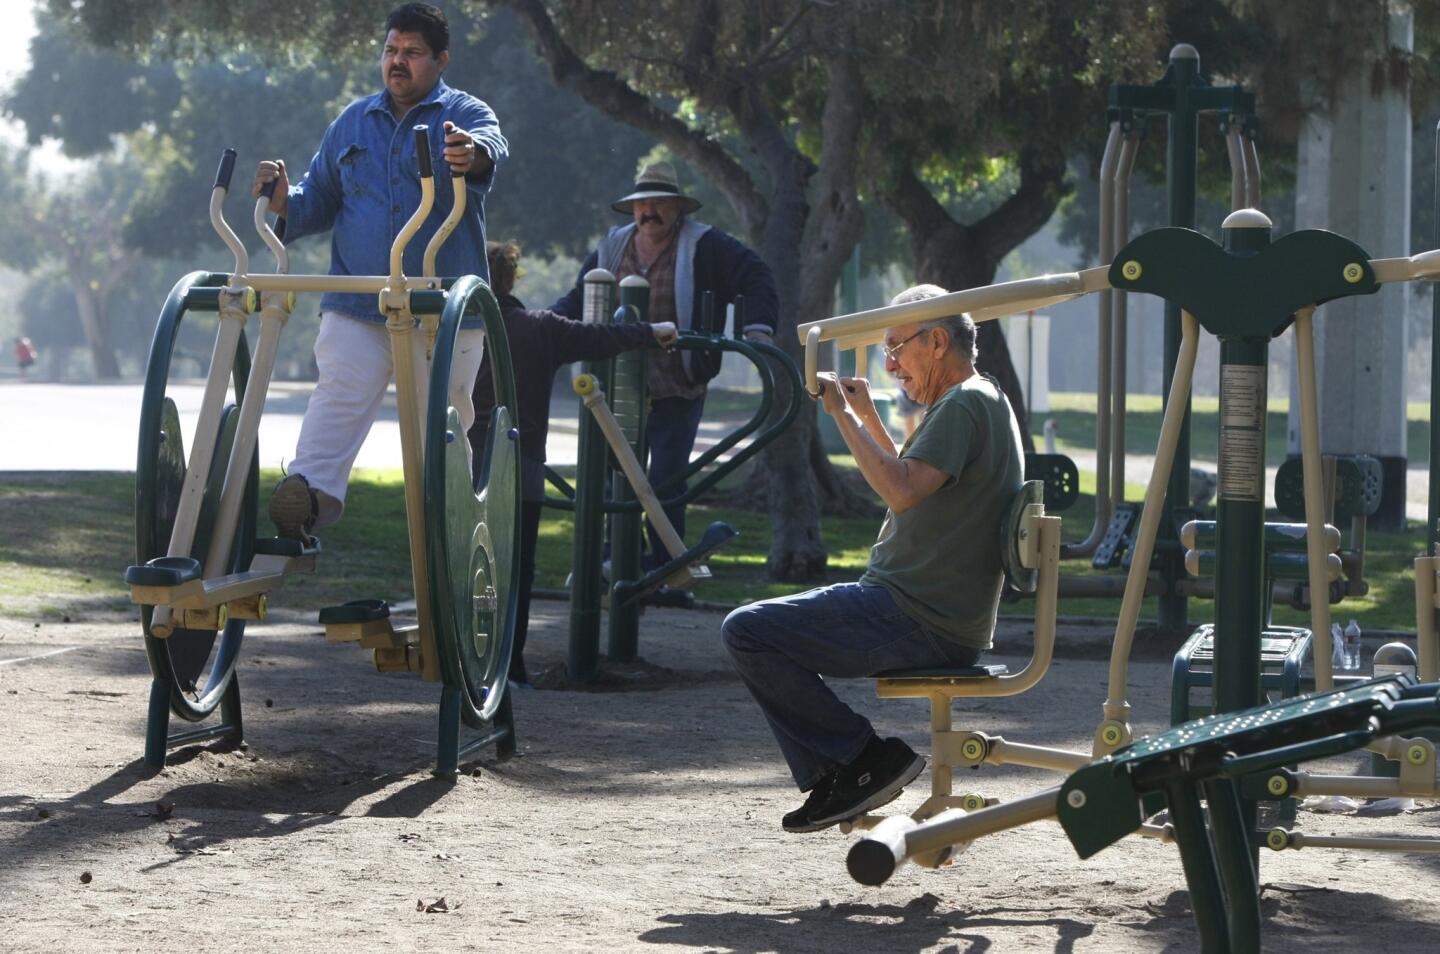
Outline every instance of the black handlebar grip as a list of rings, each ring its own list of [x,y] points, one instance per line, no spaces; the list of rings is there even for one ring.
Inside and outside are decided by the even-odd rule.
[[[709,335],[715,333],[715,296],[713,291],[707,290],[702,293],[700,321],[695,326],[703,333]]]
[[[431,152],[428,136],[428,126],[422,124],[414,127],[417,157],[419,166],[419,174],[421,178],[429,178],[433,177]]]
[[[222,188],[228,191],[231,181],[237,157],[237,151],[233,148],[226,148],[223,153],[217,172],[215,182],[215,188]]]
[[[745,322],[745,303],[744,296],[737,294],[733,300],[733,319],[732,334],[735,339],[740,340],[744,338]]]
[[[275,191],[279,179],[272,179],[262,185],[260,192],[260,197],[268,199],[272,197]]]

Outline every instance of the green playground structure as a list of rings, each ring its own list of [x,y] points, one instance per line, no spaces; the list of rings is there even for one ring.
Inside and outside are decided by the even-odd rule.
[[[1179,316],[1180,333],[1152,475],[1141,511],[1111,654],[1108,692],[1089,753],[1008,742],[999,736],[951,730],[953,697],[1009,695],[1035,684],[1049,665],[1053,640],[1053,599],[1037,599],[1034,659],[1014,677],[1001,666],[878,674],[879,695],[930,699],[933,766],[932,795],[912,817],[860,816],[841,828],[869,829],[848,854],[851,873],[863,883],[879,884],[907,860],[933,868],[948,863],[974,838],[1057,815],[1083,858],[1131,832],[1179,845],[1204,951],[1258,951],[1257,850],[1330,847],[1440,853],[1440,838],[1315,836],[1258,827],[1257,801],[1316,795],[1438,797],[1435,746],[1426,735],[1440,728],[1440,641],[1436,632],[1438,573],[1433,512],[1429,555],[1416,559],[1418,677],[1337,677],[1333,671],[1329,596],[1344,595],[1340,531],[1325,520],[1334,513],[1365,514],[1363,479],[1342,494],[1325,488],[1337,465],[1320,454],[1313,318],[1317,307],[1338,298],[1374,294],[1384,283],[1440,278],[1440,251],[1376,260],[1350,239],[1320,229],[1295,232],[1272,242],[1270,219],[1242,203],[1256,193],[1238,189],[1219,244],[1188,227],[1157,228],[1121,245],[1107,264],[1073,273],[1036,277],[801,325],[807,387],[814,393],[818,349],[822,343],[865,344],[891,326],[934,320],[964,310],[979,322],[1111,289],[1154,294]],[[1214,715],[1136,742],[1126,692],[1130,651],[1157,544],[1166,530],[1175,534],[1179,565],[1213,578],[1215,621],[1204,640]],[[1264,455],[1269,342],[1293,323],[1297,345],[1302,449],[1297,482],[1303,525],[1266,523]],[[1218,497],[1214,522],[1176,523],[1171,503],[1188,499],[1175,479],[1187,470],[1187,409],[1201,330],[1220,340],[1220,415]],[[951,795],[953,771],[985,764],[1018,763],[1067,773],[1064,783],[1004,805],[981,794]],[[1301,579],[1309,592],[1310,632],[1296,631],[1282,652],[1266,644],[1284,641],[1267,629],[1275,581]],[[1371,777],[1318,774],[1291,766],[1363,747],[1395,770]],[[1029,543],[1023,521],[1008,529],[1034,550],[1020,565],[1041,570],[1041,594],[1052,588],[1058,530]],[[1174,49],[1170,75],[1194,103],[1198,56],[1184,44]],[[1263,706],[1266,689],[1316,692]],[[1190,717],[1189,681],[1173,706],[1177,719]],[[1438,475],[1431,455],[1432,509]],[[1171,122],[1193,126],[1193,112]],[[1198,642],[1184,665],[1199,659]]]
[[[725,522],[713,522],[693,545],[686,544],[664,513],[665,507],[692,502],[763,450],[791,425],[803,402],[798,372],[789,356],[772,344],[727,337],[715,318],[713,293],[705,292],[696,329],[681,335],[675,347],[702,355],[733,352],[747,359],[757,371],[762,390],[750,419],[690,461],[684,472],[652,488],[641,463],[646,447],[646,354],[636,350],[605,361],[587,362],[573,384],[582,404],[575,487],[550,470],[547,478],[564,496],[547,496],[546,505],[575,512],[575,538],[572,559],[567,676],[586,682],[598,676],[600,665],[599,637],[602,607],[609,604],[607,659],[623,663],[636,659],[642,601],[662,587],[687,595],[692,584],[711,576],[703,560],[737,535]],[[649,302],[649,283],[637,275],[620,281],[617,308],[615,276],[604,269],[594,269],[584,277],[584,320],[589,321],[645,321]],[[645,518],[651,521],[670,559],[647,571],[642,565]],[[783,406],[777,411],[776,368],[785,381]],[[608,590],[603,571],[607,524],[610,546]],[[735,329],[743,328],[743,300],[736,302]]]
[[[327,639],[371,649],[379,671],[418,673],[424,681],[440,683],[437,774],[454,775],[461,756],[492,743],[501,759],[515,751],[514,725],[506,685],[516,602],[515,569],[518,547],[519,471],[514,382],[501,312],[487,285],[476,276],[435,276],[436,254],[465,211],[464,177],[454,177],[454,206],[425,249],[421,276],[403,275],[403,251],[432,211],[435,191],[426,126],[415,127],[423,198],[392,244],[388,276],[289,275],[288,253],[265,218],[273,182],[254,203],[253,224],[277,262],[274,273],[251,272],[247,249],[222,216],[237,154],[226,149],[210,198],[210,222],[236,258],[232,274],[193,272],[175,284],[159,317],[147,365],[136,468],[136,562],[124,574],[140,616],[152,675],[144,758],[153,769],[164,766],[169,748],[212,738],[237,746],[244,741],[237,663],[247,622],[264,620],[270,595],[290,574],[314,569],[321,545],[257,535],[258,431],[281,334],[300,292],[345,291],[377,295],[393,349],[416,623],[396,627],[383,600],[362,599],[320,611]],[[473,491],[467,441],[446,393],[456,336],[464,315],[481,315],[498,391],[485,470]],[[167,393],[175,344],[184,317],[195,312],[218,312],[218,328],[192,447],[186,456],[175,402]],[[247,320],[259,310],[259,335],[252,355],[245,334]],[[170,717],[198,725],[218,711],[218,721],[171,733]],[[478,733],[462,742],[461,723]],[[426,371],[415,371],[422,347]]]

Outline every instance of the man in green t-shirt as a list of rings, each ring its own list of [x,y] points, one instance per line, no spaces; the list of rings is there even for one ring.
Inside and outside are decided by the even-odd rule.
[[[784,816],[782,828],[793,833],[820,830],[890,802],[923,770],[924,760],[899,738],[879,739],[869,721],[838,699],[822,677],[861,677],[892,669],[971,666],[990,645],[1003,581],[1000,553],[1000,522],[1023,477],[1020,434],[1012,408],[994,380],[976,371],[975,325],[964,315],[889,328],[885,337],[886,367],[909,397],[929,409],[904,446],[897,447],[878,416],[865,379],[822,376],[822,400],[868,483],[889,507],[862,579],[743,606],[727,616],[721,632],[738,672],[764,712],[798,787],[810,795],[802,806]],[[897,295],[893,305],[946,294],[934,285],[920,285]]]

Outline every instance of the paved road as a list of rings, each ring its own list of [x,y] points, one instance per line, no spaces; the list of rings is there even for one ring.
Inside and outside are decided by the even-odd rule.
[[[0,471],[69,470],[134,470],[142,384],[66,385],[9,381],[0,383]],[[272,386],[260,427],[260,466],[278,467],[292,458],[302,418],[313,384],[284,382]],[[400,437],[393,389],[358,457],[356,467],[391,468],[399,465]],[[563,465],[575,463],[577,439],[576,399],[557,393],[547,449],[551,463]],[[192,445],[193,431],[203,392],[201,381],[190,385],[172,385],[169,391],[178,406],[187,450]],[[729,432],[727,424],[704,424],[698,446],[702,451]]]
[[[141,390],[141,384],[86,385],[34,383],[13,381],[0,382],[0,471],[39,470],[134,470]],[[260,432],[261,466],[277,468],[292,457],[303,413],[314,384],[285,382],[272,386]],[[392,390],[357,460],[356,467],[393,468],[399,462],[399,430]],[[577,453],[575,400],[557,388],[548,449],[551,464],[573,465]],[[190,447],[203,388],[199,381],[170,388],[181,416],[186,448]],[[1421,461],[1409,470],[1407,512],[1412,519],[1426,519],[1428,473]],[[1127,481],[1141,485],[1148,481],[1154,460],[1151,455],[1127,454]],[[731,424],[711,423],[703,425],[698,446],[702,451],[729,432]],[[1082,470],[1094,470],[1094,452],[1070,452]],[[1274,466],[1267,469],[1267,499],[1273,499]],[[1196,465],[1214,471],[1214,462],[1198,461]]]

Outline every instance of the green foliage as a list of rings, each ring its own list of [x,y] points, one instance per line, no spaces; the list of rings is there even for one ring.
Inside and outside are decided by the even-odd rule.
[[[79,474],[0,474],[0,516],[9,531],[0,541],[0,615],[41,619],[109,617],[134,613],[120,575],[133,558],[133,475],[110,473]],[[344,521],[324,533],[324,553],[315,573],[295,576],[272,599],[272,607],[307,614],[344,600],[377,597],[397,602],[412,598],[399,473],[361,470],[352,477]],[[1366,598],[1346,600],[1331,611],[1337,619],[1357,618],[1365,629],[1414,630],[1413,561],[1424,538],[1413,525],[1409,533],[1368,534],[1366,568],[1372,591]],[[696,506],[690,512],[696,526],[723,518],[741,531],[739,537],[709,560],[716,578],[696,588],[697,598],[730,605],[796,591],[800,588],[765,579],[766,551],[770,542],[770,523],[763,514]],[[826,520],[822,527],[831,555],[831,580],[854,580],[863,568],[878,526],[876,520]],[[537,587],[561,590],[570,568],[571,514],[546,510],[537,555]],[[1093,483],[1083,484],[1079,503],[1063,514],[1066,540],[1083,539],[1093,518]],[[1061,599],[1062,616],[1116,618],[1119,600]],[[1277,606],[1276,623],[1306,626],[1308,615]],[[1193,623],[1209,620],[1213,603],[1194,599],[1189,615]],[[1085,561],[1065,561],[1064,574],[1098,575]],[[1030,610],[1022,603],[1001,612],[1020,616]],[[1153,598],[1142,609],[1143,619],[1155,618]],[[279,473],[262,472],[262,485],[270,486]]]

